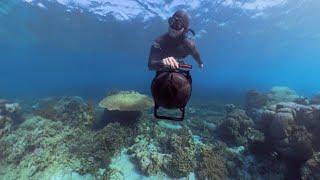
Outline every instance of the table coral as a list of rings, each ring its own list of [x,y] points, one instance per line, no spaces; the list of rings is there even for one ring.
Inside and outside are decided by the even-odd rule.
[[[288,88],[289,87],[279,86],[274,86],[267,95],[268,97],[268,105],[276,104],[280,102],[294,102],[295,100],[295,99],[299,98],[299,97],[295,91]]]
[[[116,110],[123,111],[138,111],[152,107],[154,104],[152,99],[146,95],[133,91],[120,91],[120,92],[110,95],[104,98],[99,104],[100,108],[105,108],[112,111]]]
[[[151,108],[154,104],[152,99],[146,95],[133,91],[118,91],[120,92],[113,93],[104,98],[99,104],[99,108],[100,107],[105,109],[100,121],[96,124],[104,124],[101,122],[113,123],[117,122],[121,124],[122,125],[130,126],[134,124],[138,121],[142,114],[142,111]]]

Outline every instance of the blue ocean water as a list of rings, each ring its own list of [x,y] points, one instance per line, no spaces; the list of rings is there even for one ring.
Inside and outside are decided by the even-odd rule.
[[[177,179],[319,179],[320,153],[319,134],[320,122],[320,94],[314,97],[319,92],[320,26],[319,0],[153,0],[0,0],[0,179]],[[193,38],[204,62],[204,67],[200,70],[192,57],[184,60],[193,66],[191,73],[193,84],[191,100],[185,109],[186,117],[180,122],[162,120],[154,118],[154,100],[141,94],[151,95],[150,86],[155,73],[148,70],[147,64],[151,45],[154,39],[168,30],[168,19],[177,9],[184,9],[189,13],[191,20],[190,26],[197,34]],[[159,110],[159,115],[174,116],[183,112],[182,108],[173,110]]]
[[[195,67],[191,71],[193,78],[193,97],[213,97],[223,94],[224,98],[241,95],[249,89],[255,88],[264,92],[275,86],[287,86],[301,95],[311,96],[320,90],[319,78],[320,38],[319,12],[320,2],[316,0],[299,0],[295,1],[281,0],[215,0],[199,1],[195,0],[185,1],[174,0],[158,1],[150,0],[142,1],[130,0],[126,1],[88,0],[2,0],[0,6],[0,98],[15,99],[65,95],[79,95],[83,97],[101,99],[109,89],[131,89],[150,94],[150,84],[155,73],[148,71],[147,64],[151,42],[158,36],[167,31],[167,18],[171,16],[176,9],[184,9],[189,12],[191,19],[190,27],[196,31],[197,35],[194,39],[204,62],[204,68],[199,70],[196,63],[190,56],[186,61]]]

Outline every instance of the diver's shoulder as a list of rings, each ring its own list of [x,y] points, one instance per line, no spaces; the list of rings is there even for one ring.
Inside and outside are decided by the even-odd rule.
[[[195,44],[194,40],[188,37],[185,37],[184,42],[185,43],[189,45],[195,45]]]
[[[157,37],[154,41],[160,44],[162,44],[167,41],[169,36],[168,33],[165,33]]]
[[[195,48],[195,43],[193,39],[186,37],[184,40],[184,44],[188,47],[192,49]]]

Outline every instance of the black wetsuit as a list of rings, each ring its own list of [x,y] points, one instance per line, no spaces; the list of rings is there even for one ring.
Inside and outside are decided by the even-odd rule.
[[[193,55],[191,56],[196,60],[198,64],[203,64],[199,53],[196,49],[194,42],[190,39],[185,36],[186,35],[182,35],[179,37],[175,38],[171,37],[168,33],[165,33],[165,34],[157,38],[153,43],[151,47],[149,58],[148,66],[149,70],[157,70],[155,71],[166,69],[163,65],[162,60],[163,59],[169,57],[173,57],[177,60],[178,59],[183,59],[189,55]]]

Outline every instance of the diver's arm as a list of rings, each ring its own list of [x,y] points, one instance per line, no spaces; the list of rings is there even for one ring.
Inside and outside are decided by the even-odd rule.
[[[203,66],[203,62],[199,53],[196,49],[192,54],[191,54],[194,59],[198,62],[198,64]]]
[[[187,40],[187,45],[188,45],[190,49],[190,53],[192,57],[196,60],[199,66],[200,68],[200,66],[203,67],[203,62],[201,58],[200,54],[197,50],[195,46],[195,44],[192,40],[188,39]]]
[[[148,65],[148,67],[150,71],[155,70],[157,70],[163,67],[162,58],[162,54],[161,49],[159,44],[155,41],[152,45],[150,51]]]

